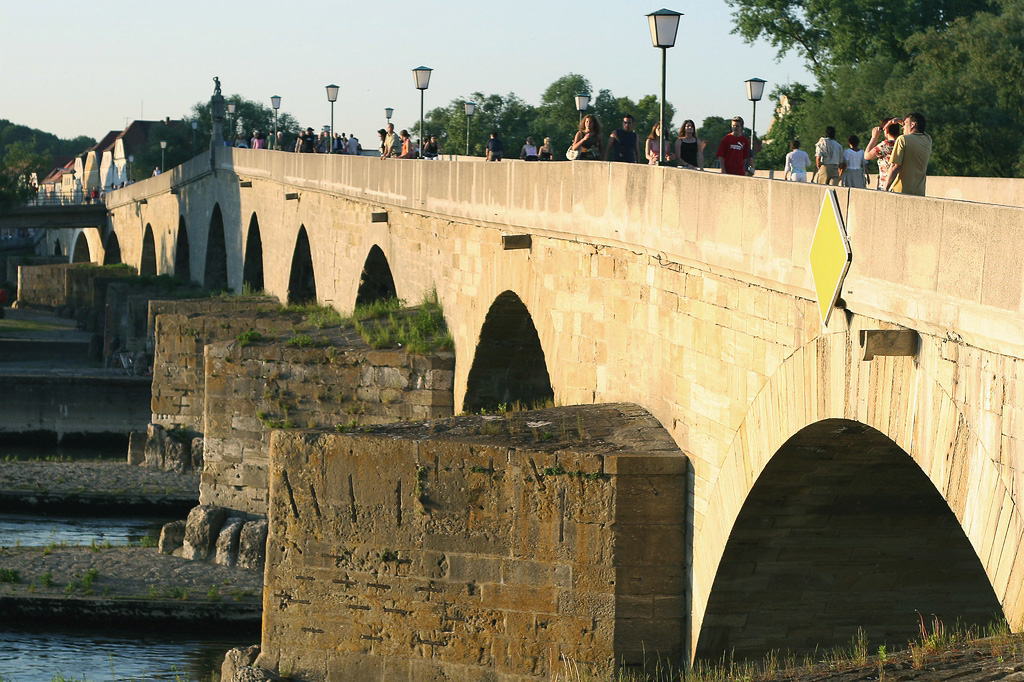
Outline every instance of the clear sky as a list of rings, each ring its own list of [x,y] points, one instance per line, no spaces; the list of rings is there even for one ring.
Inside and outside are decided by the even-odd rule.
[[[0,117],[68,138],[84,134],[97,139],[135,119],[180,118],[213,93],[213,76],[220,76],[224,92],[269,104],[271,94],[282,96],[282,109],[317,131],[331,120],[325,85],[336,82],[342,89],[335,110],[335,129],[370,141],[384,122],[384,107],[393,107],[396,127],[408,127],[418,121],[420,103],[411,70],[421,64],[435,69],[424,99],[427,110],[474,93],[513,93],[535,106],[549,84],[568,73],[579,73],[591,82],[595,95],[601,88],[634,99],[660,92],[661,51],[652,47],[646,15],[664,5],[604,0],[577,3],[524,0],[514,3],[449,0],[385,2],[306,0],[295,5],[264,0],[179,0],[159,3],[148,0],[52,0],[48,3],[6,2],[0,33]],[[758,131],[766,128],[771,107],[766,95],[781,82],[814,82],[799,58],[791,55],[777,63],[774,49],[765,43],[749,45],[732,33],[731,10],[723,0],[654,0],[683,14],[676,46],[667,52],[667,99],[678,109],[676,119],[742,115],[749,123],[750,107],[743,81],[754,76],[768,80],[764,99],[758,106]]]

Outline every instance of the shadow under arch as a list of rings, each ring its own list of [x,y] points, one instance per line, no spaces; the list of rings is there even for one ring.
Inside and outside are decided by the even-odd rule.
[[[258,219],[255,211],[251,217],[246,239],[243,269],[243,285],[250,291],[257,292],[264,290],[264,268],[262,242]]]
[[[920,635],[919,613],[930,623],[933,614],[949,628],[955,624],[985,626],[1003,613],[982,564],[950,508],[917,463],[891,439],[869,426],[848,419],[826,419],[803,428],[788,440],[769,461],[751,489],[734,524],[713,584],[696,650],[697,658],[715,661],[734,654],[739,658],[762,657],[771,651],[809,653],[821,648],[846,646],[862,627],[873,650],[878,644],[902,645]]]
[[[73,263],[87,263],[92,262],[88,241],[84,232],[80,232],[76,238],[71,261]]]
[[[215,204],[212,213],[207,238],[203,280],[204,289],[215,290],[228,290],[228,270],[223,218],[219,204]]]
[[[54,249],[53,256],[64,256],[62,249],[61,243],[60,243],[59,239],[54,241]]]
[[[144,235],[139,270],[139,276],[155,276],[157,273],[155,242],[153,232],[151,225],[147,223]]]
[[[191,282],[191,270],[189,240],[186,222],[184,216],[179,216],[179,220],[176,240],[174,266],[174,276],[178,279],[186,283]]]
[[[391,269],[383,250],[375,244],[370,250],[365,261],[361,274],[355,306],[373,303],[377,301],[394,299],[398,297]]]
[[[119,241],[115,232],[112,229],[107,235],[104,244],[104,252],[103,265],[114,265],[122,262]]]
[[[708,618],[712,587],[723,564],[726,549],[748,496],[777,453],[805,427],[827,420],[846,420],[873,428],[902,450],[927,479],[956,520],[986,578],[1006,620],[1016,628],[1024,616],[1024,552],[1017,551],[1024,543],[1024,523],[1000,471],[949,393],[911,357],[885,357],[866,362],[855,356],[856,342],[850,343],[849,332],[820,336],[797,350],[775,370],[749,407],[703,498],[704,513],[696,515],[694,527],[690,652],[697,653],[698,642],[709,642],[701,630],[722,625],[720,616]],[[740,607],[728,617],[738,622],[748,612]],[[912,614],[914,632],[918,632],[916,614]],[[831,593],[823,590],[818,597],[828,597]]]
[[[553,393],[542,347],[530,313],[517,294],[507,289],[494,300],[484,320],[468,377],[463,407],[466,412],[475,412],[481,409],[493,410],[504,404],[510,406],[516,403],[525,406],[540,406],[553,400]]]
[[[288,304],[295,304],[310,303],[317,301],[315,276],[313,268],[309,241],[305,227],[301,226],[296,239],[290,271],[288,294]]]

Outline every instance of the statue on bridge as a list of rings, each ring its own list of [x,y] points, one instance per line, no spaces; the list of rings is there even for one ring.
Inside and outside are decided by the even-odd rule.
[[[221,86],[220,81],[218,76],[214,76],[213,79],[215,86],[214,96],[218,96],[222,95]]]

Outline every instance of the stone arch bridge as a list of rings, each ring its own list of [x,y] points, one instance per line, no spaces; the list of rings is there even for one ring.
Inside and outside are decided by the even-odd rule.
[[[285,300],[315,299],[343,311],[384,291],[414,302],[436,289],[456,344],[455,410],[551,395],[557,404],[636,403],[657,419],[688,460],[686,560],[678,570],[687,590],[683,632],[667,635],[685,652],[714,655],[733,648],[752,651],[848,641],[858,627],[901,622],[914,631],[918,615],[984,620],[1004,615],[1015,629],[1024,625],[1024,519],[1021,514],[1024,451],[1024,207],[948,199],[905,197],[860,190],[838,191],[855,255],[841,295],[845,304],[822,329],[807,259],[823,193],[821,187],[632,165],[592,163],[383,162],[377,159],[219,149],[169,172],[108,195],[109,230],[81,230],[75,252],[93,261],[131,263],[144,274],[184,273],[210,287],[263,289]],[[881,330],[895,331],[905,348],[872,350]],[[928,181],[949,196],[973,196],[952,178]],[[656,620],[658,603],[635,604]]]

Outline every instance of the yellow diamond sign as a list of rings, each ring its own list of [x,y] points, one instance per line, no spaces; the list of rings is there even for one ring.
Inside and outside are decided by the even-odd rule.
[[[823,199],[810,251],[810,264],[820,314],[823,326],[827,326],[830,315],[840,294],[843,281],[852,261],[852,253],[835,190],[828,189]]]

